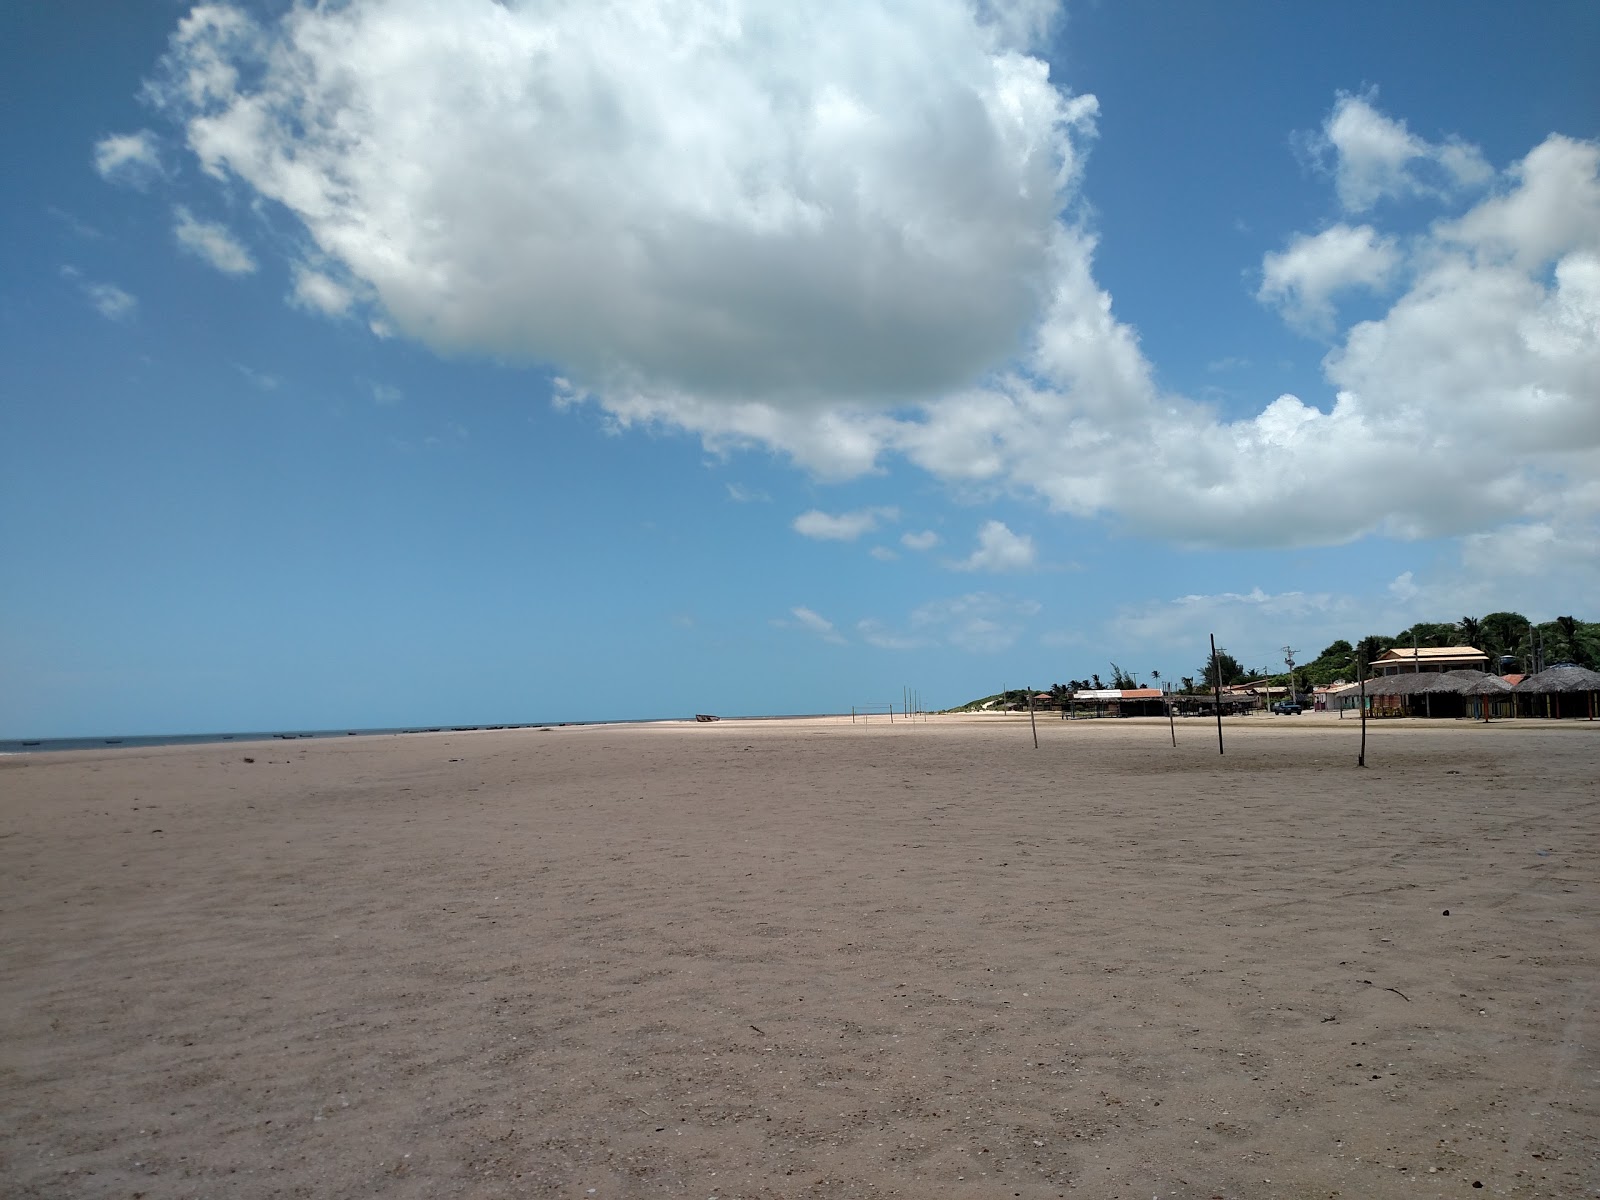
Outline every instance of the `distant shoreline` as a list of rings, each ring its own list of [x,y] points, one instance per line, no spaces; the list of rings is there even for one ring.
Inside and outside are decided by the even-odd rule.
[[[73,750],[125,749],[183,745],[204,745],[231,742],[248,743],[463,732],[531,730],[553,728],[696,722],[693,715],[678,717],[642,717],[602,720],[556,721],[454,725],[422,725],[374,728],[343,728],[311,730],[248,731],[146,735],[107,735],[80,737],[0,738],[0,754],[26,754]],[[850,715],[845,714],[788,714],[728,717],[729,720],[791,720]]]

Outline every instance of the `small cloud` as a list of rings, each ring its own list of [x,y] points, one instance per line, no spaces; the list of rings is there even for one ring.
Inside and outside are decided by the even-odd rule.
[[[1392,119],[1375,108],[1376,89],[1358,95],[1341,92],[1318,137],[1310,140],[1312,155],[1321,161],[1332,155],[1335,182],[1340,202],[1347,211],[1361,213],[1387,198],[1418,196],[1440,198],[1487,183],[1495,174],[1478,148],[1455,138],[1434,144],[1410,132],[1405,122]]]
[[[403,399],[403,392],[397,387],[382,383],[371,383],[370,387],[374,402],[380,405],[394,405]]]
[[[792,607],[793,622],[777,622],[782,627],[795,627],[814,633],[823,640],[832,644],[844,644],[846,639],[840,634],[832,623],[814,611],[804,606]]]
[[[814,510],[803,513],[794,520],[793,527],[800,535],[819,540],[853,541],[876,528],[880,521],[893,521],[898,519],[898,509],[891,507],[873,507],[850,512],[833,515]]]
[[[893,549],[885,546],[874,546],[869,550],[869,554],[875,559],[879,561],[886,562],[896,561],[899,556]]]
[[[1293,325],[1310,332],[1331,332],[1335,314],[1333,296],[1354,286],[1382,292],[1393,276],[1402,258],[1394,238],[1379,236],[1370,224],[1357,227],[1340,224],[1314,235],[1296,235],[1283,252],[1270,252],[1264,255],[1258,301],[1275,308]]]
[[[107,181],[141,188],[163,174],[155,136],[147,129],[132,134],[107,136],[94,146],[94,165],[98,174]]]
[[[298,264],[294,273],[294,287],[291,299],[297,306],[331,316],[342,316],[348,311],[354,300],[352,291],[327,275]]]
[[[1005,572],[1031,569],[1036,563],[1036,552],[1031,537],[1014,534],[1002,521],[990,520],[979,530],[978,546],[967,559],[951,564],[954,569],[972,571]]]
[[[103,233],[97,228],[83,221],[69,212],[52,205],[45,208],[49,215],[65,224],[75,235],[86,240],[96,240],[104,237]]]
[[[908,532],[902,535],[900,541],[906,548],[917,551],[927,551],[940,544],[941,538],[937,533],[931,530],[925,530],[920,532]]]
[[[771,503],[771,496],[763,490],[748,488],[740,484],[731,482],[726,484],[727,489],[730,499],[737,503]]]
[[[1409,570],[1399,575],[1389,583],[1388,590],[1397,599],[1403,601],[1409,600],[1417,596],[1420,590],[1414,580],[1414,574]]]
[[[207,262],[216,269],[226,274],[235,275],[249,274],[258,269],[255,261],[245,248],[226,227],[218,223],[206,222],[194,218],[187,208],[180,206],[174,209],[176,219],[174,235],[181,248]]]
[[[277,377],[242,364],[236,364],[237,369],[248,381],[262,391],[274,391],[280,386],[281,380]]]
[[[81,271],[75,267],[69,265],[61,267],[61,275],[74,283],[98,312],[109,320],[118,321],[130,320],[136,313],[138,302],[136,297],[115,284],[91,281],[84,278]]]
[[[981,592],[927,602],[911,612],[903,629],[896,629],[874,618],[862,619],[857,625],[857,631],[863,641],[878,648],[904,650],[933,645],[944,645],[975,653],[996,652],[1014,644],[1028,621],[1040,612],[1040,605],[1035,601]]]
[[[1206,371],[1213,373],[1217,373],[1249,368],[1252,364],[1250,359],[1237,356],[1226,356],[1206,364]]]
[[[897,650],[909,650],[919,648],[927,644],[926,640],[909,634],[895,632],[878,620],[868,618],[858,622],[857,631],[862,640],[868,644],[880,649]]]
[[[137,298],[116,285],[106,283],[86,285],[85,289],[95,307],[101,314],[109,319],[121,321],[132,317],[137,309]]]

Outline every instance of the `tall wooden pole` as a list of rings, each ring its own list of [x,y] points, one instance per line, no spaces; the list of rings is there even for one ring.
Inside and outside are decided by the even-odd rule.
[[[1175,722],[1174,718],[1172,700],[1164,685],[1163,691],[1169,720],[1169,730],[1171,734],[1172,745],[1176,747],[1175,728]]]
[[[1030,685],[1028,688],[1028,700],[1030,723],[1032,730],[1034,748],[1038,749],[1038,740],[1034,706],[1034,696]]]
[[[1216,647],[1214,634],[1210,635],[1211,653],[1214,681],[1214,695],[1219,751],[1219,755],[1224,755],[1221,703],[1220,669]]]
[[[1364,654],[1358,658],[1358,678],[1360,686],[1361,742],[1358,758],[1358,767],[1365,768],[1366,725],[1367,721],[1367,709],[1365,687],[1365,674],[1366,664]]]

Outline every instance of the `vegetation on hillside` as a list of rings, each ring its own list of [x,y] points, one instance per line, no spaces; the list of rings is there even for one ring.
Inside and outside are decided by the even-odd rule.
[[[1340,638],[1323,649],[1314,660],[1295,665],[1292,684],[1298,692],[1357,677],[1358,658],[1370,662],[1390,648],[1472,646],[1488,655],[1490,669],[1501,673],[1526,672],[1565,661],[1600,670],[1600,624],[1563,616],[1538,624],[1518,612],[1502,611],[1478,617],[1464,616],[1455,622],[1420,622],[1393,635],[1368,634],[1354,643]],[[1264,666],[1252,669],[1219,647],[1215,669],[1208,653],[1193,676],[1182,676],[1177,682],[1179,691],[1211,690],[1220,672],[1222,686],[1257,680],[1279,687],[1292,683],[1286,670]],[[1113,661],[1105,680],[1097,673],[1049,686],[1050,705],[1064,704],[1072,692],[1104,688],[1132,689],[1146,685]],[[951,711],[966,712],[1027,708],[1029,691],[1014,689],[976,700]],[[1160,671],[1151,671],[1148,686],[1163,687]]]

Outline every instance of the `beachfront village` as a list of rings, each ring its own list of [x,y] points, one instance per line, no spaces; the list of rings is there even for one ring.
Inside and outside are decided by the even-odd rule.
[[[1354,643],[1338,639],[1309,661],[1297,661],[1295,648],[1283,646],[1283,668],[1249,668],[1226,650],[1205,648],[1196,673],[1171,680],[1155,669],[1143,675],[1110,662],[1108,673],[1054,684],[1047,690],[1008,689],[952,711],[1050,711],[1065,718],[1268,713],[1287,716],[1313,712],[1366,714],[1370,717],[1468,718],[1482,720],[1522,717],[1600,719],[1600,624],[1565,616],[1539,624],[1517,612],[1497,612],[1450,622],[1421,622],[1392,636],[1369,635]]]

